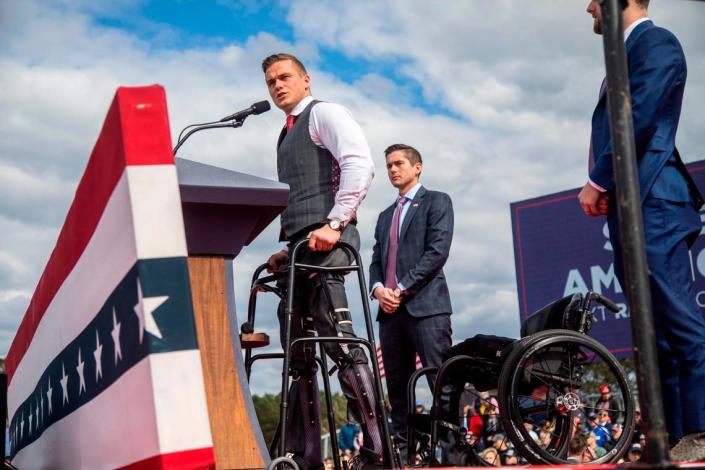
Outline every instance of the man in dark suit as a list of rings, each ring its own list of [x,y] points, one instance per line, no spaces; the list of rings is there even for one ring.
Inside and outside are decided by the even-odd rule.
[[[705,459],[705,320],[696,302],[688,250],[700,231],[701,223],[698,212],[703,202],[675,147],[675,136],[679,119],[687,72],[685,58],[679,42],[671,32],[656,26],[648,17],[648,0],[629,0],[623,15],[640,189],[661,380],[668,429],[673,442],[680,441],[672,450],[672,459],[681,460]],[[606,215],[615,258],[615,272],[624,286],[624,274],[619,236],[612,162],[612,152],[606,96],[602,90],[592,118],[591,167],[588,181],[579,195],[580,205],[588,216]],[[594,32],[601,34],[601,14],[598,0],[592,0],[586,9],[594,18]]]
[[[392,433],[405,436],[407,406],[406,385],[416,366],[415,355],[419,355],[423,366],[441,366],[442,353],[451,346],[451,305],[448,288],[442,268],[449,255],[453,231],[453,210],[450,197],[445,193],[427,190],[418,182],[423,167],[421,156],[414,147],[396,143],[385,150],[388,175],[391,183],[398,191],[397,201],[379,215],[375,233],[375,242],[370,269],[371,295],[379,301],[380,341],[391,408]]]

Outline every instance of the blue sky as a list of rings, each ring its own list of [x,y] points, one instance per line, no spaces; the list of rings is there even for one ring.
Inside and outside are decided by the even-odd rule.
[[[128,10],[109,10],[95,16],[94,20],[97,25],[128,31],[148,44],[151,51],[176,50],[187,48],[217,49],[231,43],[243,43],[253,36],[265,32],[288,42],[294,42],[297,38],[295,30],[288,20],[288,4],[282,1],[209,1],[182,0],[178,1],[157,1],[137,2]],[[351,84],[370,73],[377,73],[394,82],[401,92],[401,98],[430,113],[454,116],[450,111],[423,94],[420,84],[398,72],[399,68],[410,61],[401,54],[388,54],[383,61],[369,61],[362,55],[353,55],[332,47],[320,46],[317,51],[315,64],[320,70],[334,74],[346,83]]]
[[[604,73],[601,38],[593,34],[585,0],[464,0],[437,2],[410,0],[339,2],[300,0],[273,2],[18,0],[0,2],[0,191],[0,356],[5,354],[49,255],[116,87],[160,83],[166,88],[173,138],[187,124],[219,118],[268,97],[259,66],[267,54],[284,51],[298,55],[308,67],[315,97],[346,105],[363,127],[376,162],[376,176],[359,213],[363,259],[369,260],[376,217],[395,197],[384,170],[382,152],[390,143],[405,142],[419,148],[425,159],[422,181],[428,188],[445,190],[454,199],[456,231],[446,271],[454,307],[453,324],[455,341],[480,333],[516,336],[519,328],[509,203],[584,185],[590,118]],[[677,141],[686,162],[705,158],[702,112],[705,106],[704,2],[660,0],[651,7],[652,18],[678,35],[689,62],[689,80]],[[194,134],[179,156],[276,180],[274,145],[284,117],[279,110],[251,118],[242,129]],[[241,253],[235,263],[237,311],[245,312],[248,276],[276,247],[277,231],[273,225]],[[276,338],[276,321],[263,315],[262,328]],[[258,391],[276,390],[276,381],[256,384]],[[263,371],[262,376],[277,377],[273,364]]]
[[[265,31],[288,41],[293,40],[294,32],[290,24],[286,20],[286,9],[280,2],[268,1],[254,2],[181,0],[177,1],[158,1],[136,2],[127,10],[109,10],[95,16],[96,23],[107,26],[128,30],[150,43],[156,48],[178,48],[198,46],[218,47],[230,42],[244,42],[247,38],[260,32]],[[165,36],[163,29],[169,30],[169,35]]]

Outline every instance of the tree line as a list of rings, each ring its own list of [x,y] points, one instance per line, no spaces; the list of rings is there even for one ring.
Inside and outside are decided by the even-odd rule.
[[[268,394],[261,395],[253,395],[252,398],[261,429],[267,444],[271,443],[278,424],[280,408],[280,394]],[[340,427],[346,422],[347,414],[347,403],[345,397],[340,393],[336,393],[332,395],[333,410],[336,426]],[[323,392],[320,392],[322,435],[329,432],[328,426],[326,400]]]

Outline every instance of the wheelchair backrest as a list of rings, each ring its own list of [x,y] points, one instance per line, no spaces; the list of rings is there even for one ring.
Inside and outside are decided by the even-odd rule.
[[[580,319],[579,309],[582,299],[582,295],[578,293],[557,300],[545,306],[532,314],[523,321],[521,327],[520,334],[522,338],[541,331],[549,329],[568,329],[578,331]]]

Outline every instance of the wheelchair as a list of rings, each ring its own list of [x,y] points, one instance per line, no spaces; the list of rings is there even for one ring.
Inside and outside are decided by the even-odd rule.
[[[530,464],[568,464],[568,443],[576,433],[589,431],[582,427],[596,410],[591,406],[601,385],[607,384],[620,405],[619,409],[608,411],[623,428],[621,435],[604,455],[598,456],[586,450],[585,463],[602,463],[617,462],[630,447],[634,426],[634,399],[626,376],[620,364],[608,349],[588,335],[594,320],[590,308],[595,301],[616,313],[619,308],[611,301],[593,291],[561,298],[536,312],[522,323],[520,340],[480,334],[450,348],[442,365],[438,368],[427,367],[416,371],[409,381],[407,392],[409,406],[408,413],[407,449],[409,466],[440,466],[436,453],[440,436],[447,435],[458,466],[489,465],[480,455],[468,425],[463,425],[458,412],[462,398],[493,409],[486,395],[489,390],[497,390],[497,414],[490,415],[489,423],[494,418],[494,429],[485,430],[506,441],[498,443],[498,447],[513,445],[517,453]],[[433,401],[429,414],[416,414],[414,410],[416,382],[422,377],[435,374]]]

